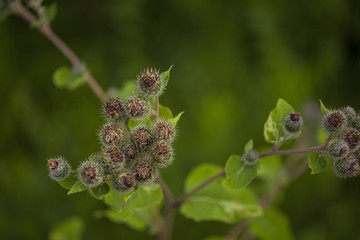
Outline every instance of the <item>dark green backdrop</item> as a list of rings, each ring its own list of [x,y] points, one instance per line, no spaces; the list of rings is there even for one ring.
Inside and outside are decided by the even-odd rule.
[[[175,112],[186,111],[179,124],[180,132],[176,145],[176,162],[170,167],[162,171],[162,175],[177,197],[182,191],[184,179],[191,168],[201,163],[208,162],[223,165],[230,154],[241,152],[246,141],[252,137],[257,147],[263,147],[262,127],[275,102],[281,96],[298,109],[306,102],[316,102],[320,97],[327,106],[337,107],[348,104],[360,109],[359,81],[360,37],[360,2],[356,0],[322,0],[282,1],[250,0],[208,1],[202,0],[114,1],[79,0],[75,1],[58,1],[58,14],[53,24],[54,29],[86,63],[103,88],[120,87],[127,80],[135,79],[137,73],[148,65],[165,70],[174,65],[167,92],[160,101]],[[69,63],[51,43],[19,18],[11,17],[0,26],[0,239],[46,239],[53,225],[74,215],[84,218],[86,229],[84,239],[153,239],[146,233],[138,233],[123,225],[117,225],[105,219],[94,219],[94,210],[106,208],[104,204],[83,193],[68,197],[65,190],[47,177],[46,158],[58,154],[65,155],[74,166],[99,149],[96,134],[102,120],[100,116],[100,103],[86,85],[75,91],[58,90],[52,83],[52,75],[55,69]],[[296,239],[360,239],[358,223],[360,195],[359,191],[360,179],[337,180],[329,169],[321,175],[310,176],[308,171],[286,190],[279,206],[288,215]],[[178,215],[175,222],[174,239],[200,239],[208,235],[225,233],[231,226],[213,222],[197,224]]]

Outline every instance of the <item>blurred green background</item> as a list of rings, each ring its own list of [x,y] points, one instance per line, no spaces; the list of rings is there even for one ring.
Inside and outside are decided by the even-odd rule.
[[[58,1],[58,14],[53,24],[54,31],[80,56],[103,87],[121,87],[126,80],[135,79],[137,74],[148,65],[165,71],[174,64],[166,94],[159,100],[175,112],[186,111],[179,123],[180,133],[176,143],[176,161],[172,166],[162,171],[162,175],[176,196],[182,193],[184,179],[191,168],[205,162],[223,165],[230,154],[242,152],[243,146],[248,139],[253,138],[257,147],[264,147],[263,124],[280,96],[299,110],[305,102],[317,102],[320,97],[327,106],[338,107],[348,104],[359,110],[360,67],[360,4],[359,0],[277,1],[254,0],[204,1],[200,0],[114,1],[76,0],[78,1]],[[47,177],[46,158],[59,154],[64,155],[74,166],[99,149],[96,134],[102,122],[99,101],[86,85],[74,91],[60,90],[53,85],[52,74],[60,65],[71,65],[48,40],[17,17],[12,16],[0,25],[0,203],[0,239],[47,239],[51,228],[58,223],[72,216],[79,216],[85,223],[84,239],[156,239],[145,232],[136,232],[124,225],[117,225],[106,219],[94,219],[94,211],[107,208],[102,202],[92,198],[86,192],[66,197],[66,191]],[[287,188],[279,206],[289,217],[295,239],[360,239],[358,223],[360,196],[359,192],[360,178],[345,180],[336,179],[329,167],[325,173],[313,176],[308,171]],[[196,223],[178,214],[175,221],[174,239],[201,239],[209,235],[225,234],[232,226],[214,222]]]

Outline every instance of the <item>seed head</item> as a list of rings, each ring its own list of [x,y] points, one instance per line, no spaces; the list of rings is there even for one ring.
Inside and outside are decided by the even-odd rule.
[[[106,166],[113,170],[119,170],[123,167],[124,161],[124,156],[120,148],[116,146],[111,146],[109,147],[104,149],[103,152],[103,159],[105,166]]]
[[[133,173],[136,179],[140,182],[147,182],[151,180],[153,178],[154,174],[154,169],[146,162],[141,162],[137,164],[136,164],[133,170]]]
[[[134,188],[136,184],[135,177],[130,173],[120,173],[113,175],[111,179],[111,183],[114,190],[121,192],[126,192],[130,191]]]
[[[292,113],[290,113],[285,119],[284,125],[285,131],[286,131],[290,133],[295,133],[300,132],[303,125],[303,120],[300,114],[301,113],[294,112]]]
[[[134,131],[132,136],[136,147],[139,151],[143,151],[149,148],[151,145],[153,141],[153,137],[150,131],[144,127],[140,126]]]
[[[253,150],[246,152],[242,155],[243,159],[245,163],[245,164],[249,165],[253,165],[257,163],[259,159],[259,155],[257,151]]]
[[[130,162],[136,159],[137,155],[137,151],[136,147],[131,144],[127,144],[129,145],[125,145],[123,149],[123,152],[126,160],[130,161]]]
[[[128,99],[126,103],[127,113],[130,118],[135,120],[139,120],[147,117],[150,112],[150,105],[149,101],[143,98],[141,98],[137,96],[133,96]]]
[[[62,180],[67,178],[70,175],[71,167],[69,164],[63,157],[59,156],[60,157],[54,157],[47,160],[47,166],[49,170],[49,174],[50,178],[58,182]]]
[[[124,135],[122,129],[116,124],[110,123],[106,123],[101,129],[99,132],[99,136],[100,140],[103,145],[103,146],[107,146],[119,143],[124,137]]]
[[[335,159],[345,158],[348,154],[349,152],[349,148],[348,144],[344,141],[340,139],[335,139],[331,141],[330,141],[328,146],[329,156]]]
[[[345,114],[341,111],[332,111],[326,115],[323,120],[323,127],[325,131],[332,133],[336,132],[340,130],[345,126],[346,126],[346,118]]]
[[[333,171],[336,176],[340,178],[344,178],[357,176],[359,175],[359,171],[360,169],[358,160],[352,155],[351,155],[346,158],[340,159],[335,159],[333,162]]]
[[[166,142],[161,140],[162,141],[158,141],[152,149],[152,154],[153,158],[157,164],[162,167],[165,167],[171,164],[172,160],[172,149],[169,143]]]
[[[89,160],[84,162],[80,165],[80,166],[78,170],[79,172],[79,179],[82,183],[84,185],[88,187],[95,187],[102,183],[104,177],[103,170],[99,163]]]
[[[350,149],[353,149],[360,145],[360,132],[355,129],[349,128],[351,129],[347,129],[342,132],[342,139],[349,145]]]
[[[342,110],[342,111],[345,115],[347,121],[348,127],[354,127],[354,125],[356,118],[356,112],[352,107],[348,106],[343,109]]]
[[[161,140],[172,141],[174,138],[176,134],[176,131],[174,127],[169,121],[165,120],[158,120],[154,125],[154,129],[153,127],[154,132],[154,136],[157,140]]]
[[[164,88],[162,83],[160,79],[158,71],[151,69],[147,68],[147,69],[140,73],[137,78],[138,89],[144,94],[148,96],[159,96],[163,92]]]
[[[123,117],[125,114],[126,113],[125,108],[124,102],[118,98],[108,98],[104,105],[104,112],[106,116],[109,120],[117,120]]]

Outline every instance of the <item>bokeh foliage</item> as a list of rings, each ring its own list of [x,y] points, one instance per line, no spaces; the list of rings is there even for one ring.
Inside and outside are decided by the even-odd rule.
[[[120,87],[128,80],[135,79],[137,73],[147,66],[157,67],[164,71],[173,64],[171,81],[161,102],[175,112],[186,111],[179,124],[180,132],[176,145],[176,162],[161,173],[176,196],[183,192],[186,177],[192,168],[204,162],[223,166],[229,155],[242,152],[244,144],[252,137],[259,148],[263,142],[263,125],[270,111],[279,97],[286,99],[297,110],[303,103],[321,98],[327,105],[336,107],[349,104],[359,109],[360,2],[356,0],[329,0],[292,2],[255,0],[239,1],[186,1],[182,0],[164,1],[106,1],[58,1],[58,14],[53,23],[54,29],[81,57],[105,89],[115,86]],[[131,237],[135,239],[151,238],[145,233],[134,231],[124,225],[117,225],[103,218],[94,219],[94,211],[107,208],[103,203],[82,193],[67,197],[64,189],[48,179],[45,163],[47,157],[62,153],[75,166],[98,148],[96,133],[102,122],[99,112],[100,104],[88,87],[84,86],[75,91],[60,90],[51,82],[54,71],[69,62],[46,39],[19,18],[11,17],[0,25],[0,93],[1,105],[0,132],[0,239],[46,239],[54,225],[75,215],[84,220],[84,239],[99,239],[109,237]],[[309,171],[291,185],[278,201],[280,208],[287,214],[296,239],[358,239],[357,223],[359,195],[357,191],[360,179],[338,180],[327,169],[325,173],[311,176]],[[226,224],[211,222],[197,224],[178,215],[174,232],[174,239],[184,239],[183,233],[188,233],[185,239],[200,239],[207,236],[225,233],[231,227]],[[279,215],[274,209],[267,214]]]

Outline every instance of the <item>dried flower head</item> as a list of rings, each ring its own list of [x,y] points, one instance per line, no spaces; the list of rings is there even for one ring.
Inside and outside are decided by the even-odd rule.
[[[284,126],[285,131],[291,133],[296,133],[300,131],[303,125],[303,120],[300,114],[300,113],[295,112],[291,112],[285,119]]]
[[[172,156],[173,156],[173,152],[171,147],[169,143],[166,142],[161,140],[156,143],[152,149],[152,155],[154,160],[159,166],[164,167],[170,165],[173,159]]]
[[[157,96],[161,95],[164,89],[163,84],[160,79],[160,77],[158,71],[151,69],[147,68],[147,69],[140,73],[137,78],[138,89],[144,94],[148,96]]]
[[[357,176],[359,175],[359,171],[360,169],[358,160],[352,155],[351,155],[346,158],[339,159],[335,159],[333,162],[333,171],[336,176],[340,178],[344,178]]]
[[[99,133],[99,137],[101,142],[103,146],[106,146],[116,144],[120,142],[124,137],[123,131],[119,126],[119,125],[112,123],[107,123],[100,129]]]
[[[176,132],[175,128],[174,127],[169,121],[165,120],[159,120],[155,122],[153,130],[154,132],[154,137],[158,140],[166,140],[171,141],[175,138]]]
[[[130,191],[134,188],[136,184],[135,177],[130,173],[119,173],[112,176],[111,183],[114,190],[121,192],[126,192]]]
[[[79,179],[82,183],[84,185],[88,187],[95,187],[99,185],[103,182],[104,174],[103,175],[103,170],[99,163],[96,162],[91,160],[90,160],[83,162],[78,169],[79,175]]]
[[[341,111],[332,111],[326,115],[323,120],[323,126],[324,130],[331,133],[341,130],[346,124],[346,118],[345,114]]]
[[[136,147],[138,150],[143,151],[149,148],[151,145],[153,141],[153,137],[150,131],[144,127],[142,126],[140,126],[134,130],[132,137]]]
[[[127,100],[126,105],[127,113],[130,118],[133,119],[137,120],[145,118],[149,115],[151,106],[149,101],[143,98],[141,98],[137,96],[132,96],[134,97],[131,97]]]

